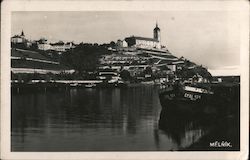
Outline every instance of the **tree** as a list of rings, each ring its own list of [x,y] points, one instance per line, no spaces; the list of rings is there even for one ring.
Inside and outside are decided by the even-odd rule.
[[[202,76],[202,77],[207,79],[210,80],[212,79],[212,75],[207,71],[207,69],[201,66],[197,66],[191,69],[186,68],[188,67],[183,67],[182,70],[178,70],[176,73],[178,77],[185,79],[191,78],[196,75],[198,74]]]
[[[114,48],[116,45],[117,44],[113,41],[110,42],[110,47]]]
[[[144,69],[144,74],[150,74],[151,76],[152,72],[152,68],[150,67],[146,67],[145,71]]]
[[[126,81],[131,80],[131,76],[129,72],[130,71],[124,70],[123,69],[120,73],[120,77],[124,80]]]
[[[94,71],[98,65],[99,63],[99,57],[104,54],[106,54],[110,51],[108,51],[106,46],[105,45],[91,44],[87,44],[80,43],[76,48],[69,50],[66,52],[62,54],[61,61],[62,63],[67,65],[70,66],[76,70],[81,74],[84,71]]]

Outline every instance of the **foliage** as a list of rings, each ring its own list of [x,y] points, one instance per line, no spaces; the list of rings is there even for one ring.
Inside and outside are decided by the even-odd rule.
[[[109,52],[106,45],[90,44],[84,44],[82,43],[77,46],[77,47],[70,50],[69,50],[61,55],[61,60],[60,60],[62,63],[72,67],[76,70],[81,73],[84,71],[94,71],[98,65],[99,63],[99,58],[101,55],[109,53]]]
[[[131,80],[131,76],[129,71],[126,70],[122,70],[120,73],[120,77],[124,80],[126,81]]]
[[[116,45],[117,44],[113,41],[110,42],[110,47],[114,48]]]
[[[148,74],[151,75],[152,73],[152,68],[150,67],[146,67],[145,71],[144,69],[144,74]]]
[[[190,69],[189,68],[184,66],[181,70],[177,70],[176,73],[178,77],[185,79],[191,78],[196,75],[198,74],[199,75],[210,80],[212,79],[212,75],[207,71],[207,69],[201,66],[195,66],[194,68]]]

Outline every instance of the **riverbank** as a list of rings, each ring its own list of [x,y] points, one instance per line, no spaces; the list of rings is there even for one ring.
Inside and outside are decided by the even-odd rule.
[[[158,85],[160,84],[152,83],[128,83],[124,82],[110,83],[99,81],[94,80],[90,80],[74,81],[76,80],[64,81],[59,80],[57,81],[50,82],[40,81],[36,81],[28,83],[19,83],[15,82],[11,83],[11,91],[13,92],[17,92],[24,91],[22,92],[30,91],[34,90],[39,91],[56,90],[54,91],[60,90],[64,90],[72,88],[128,88],[132,87],[151,86]]]

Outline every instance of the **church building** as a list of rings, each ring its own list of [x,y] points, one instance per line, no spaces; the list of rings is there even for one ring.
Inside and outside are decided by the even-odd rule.
[[[125,40],[127,43],[129,47],[135,46],[133,47],[148,48],[155,48],[159,49],[161,48],[160,37],[160,28],[159,28],[157,23],[156,22],[156,26],[153,31],[153,38],[142,37],[134,36],[129,37],[125,38]]]
[[[24,33],[22,30],[21,35],[16,35],[12,37],[11,38],[11,42],[16,44],[17,43],[25,43],[27,40],[26,41]]]

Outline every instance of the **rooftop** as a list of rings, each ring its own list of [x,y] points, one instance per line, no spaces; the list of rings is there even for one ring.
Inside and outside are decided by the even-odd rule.
[[[133,36],[127,38],[134,38],[138,40],[143,40],[150,41],[159,42],[157,39],[145,37]],[[127,39],[126,37],[125,41]]]
[[[65,43],[61,41],[55,43],[51,43],[49,44],[53,46],[56,45],[64,45]]]
[[[19,35],[13,35],[15,36],[11,37],[12,38],[23,38]]]

